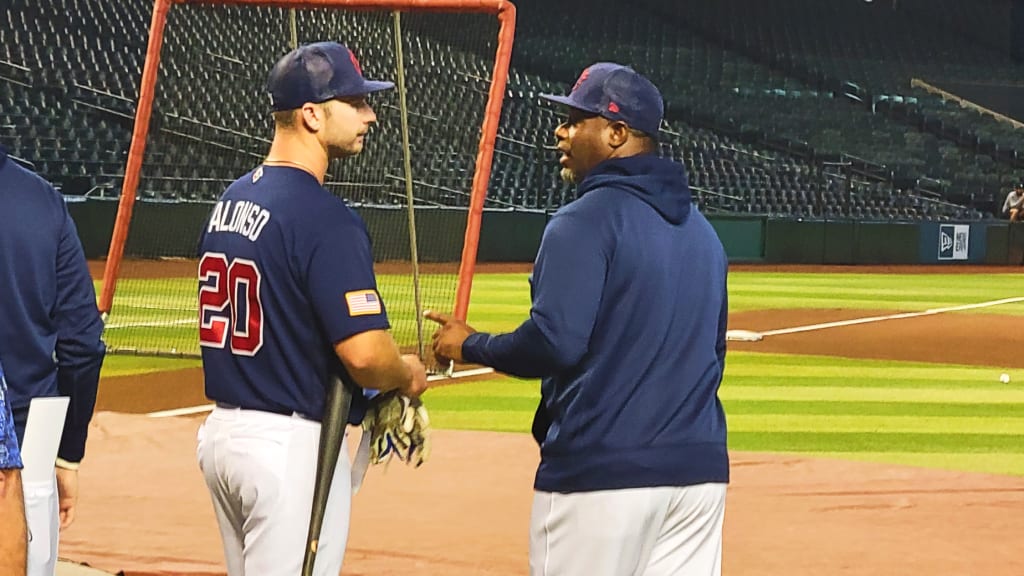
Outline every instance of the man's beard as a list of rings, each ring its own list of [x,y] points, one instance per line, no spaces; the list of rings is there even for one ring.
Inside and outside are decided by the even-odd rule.
[[[579,184],[578,177],[576,172],[569,168],[562,168],[560,171],[560,176],[563,181],[570,184]]]
[[[354,156],[359,154],[362,151],[354,144],[350,146],[344,146],[333,144],[329,144],[327,147],[328,158],[332,160]]]

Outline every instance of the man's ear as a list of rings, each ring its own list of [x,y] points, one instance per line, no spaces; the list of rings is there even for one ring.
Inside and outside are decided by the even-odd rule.
[[[630,129],[624,122],[618,121],[612,121],[607,128],[607,143],[613,148],[618,148],[625,144],[630,139]]]
[[[323,108],[316,104],[306,102],[299,112],[302,122],[309,131],[314,133],[318,132],[322,129],[325,116]]]

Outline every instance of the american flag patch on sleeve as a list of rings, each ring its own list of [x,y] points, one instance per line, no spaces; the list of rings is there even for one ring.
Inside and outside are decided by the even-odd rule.
[[[379,296],[375,290],[359,290],[345,293],[345,298],[350,316],[357,316],[379,314],[382,312],[381,302]]]

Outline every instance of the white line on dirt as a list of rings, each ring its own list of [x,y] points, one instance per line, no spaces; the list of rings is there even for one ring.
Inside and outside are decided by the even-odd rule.
[[[151,418],[161,418],[183,416],[208,412],[214,408],[215,404],[208,404],[204,405],[152,412],[145,415]]]
[[[204,405],[152,412],[145,415],[151,418],[161,418],[183,416],[205,413],[213,410],[215,404],[206,404]],[[451,376],[441,375],[432,375],[428,376],[428,381],[434,382],[443,380],[463,378],[490,374],[495,371],[491,368],[479,368],[454,372]]]
[[[926,316],[957,311],[969,310],[1020,302],[1024,301],[1024,297],[1014,297],[992,301],[933,309],[917,312],[903,313],[854,319],[781,329],[759,332],[763,336],[770,336],[797,333],[839,327],[891,320],[902,319]]]

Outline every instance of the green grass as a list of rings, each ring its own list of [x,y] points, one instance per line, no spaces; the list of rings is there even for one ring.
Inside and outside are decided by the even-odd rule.
[[[735,450],[793,453],[1020,475],[1024,474],[1024,388],[998,383],[996,369],[987,367],[947,367],[940,365],[809,356],[731,352],[728,358],[726,374],[720,394],[727,414],[730,447]],[[539,395],[539,382],[507,378],[430,390],[426,399],[434,423],[441,428],[450,428],[528,432]]]
[[[146,373],[175,370],[201,366],[201,361],[197,359],[187,359],[165,358],[110,354],[105,359],[100,377],[113,377],[128,376]]]
[[[721,396],[728,417],[731,449],[788,453],[1018,475],[1024,473],[1024,373],[1004,367],[983,367],[741,352],[730,352]],[[794,274],[735,272],[730,275],[731,311],[792,308],[856,309],[913,311],[985,302],[1024,295],[1024,278],[1018,274]],[[138,346],[144,333],[147,347],[195,348],[195,280],[187,279],[122,281],[110,326],[138,323],[164,324],[160,327],[108,328],[106,338],[115,345]],[[431,390],[425,398],[436,427],[528,433],[539,395],[539,382],[504,378]],[[526,274],[486,274],[475,277],[470,323],[480,330],[497,332],[512,330],[529,314],[529,288]],[[408,277],[382,274],[379,282],[400,342],[414,340],[413,301]],[[112,355],[104,366],[105,377],[199,365],[194,361]],[[424,277],[426,307],[449,309],[454,287],[452,276]],[[968,313],[1024,315],[1024,302],[974,310]],[[1014,383],[1006,385],[997,382],[1000,371],[1014,374]],[[175,321],[189,323],[167,326]]]
[[[730,309],[735,312],[749,310],[772,309],[844,308],[851,309],[914,311],[970,304],[1024,296],[1021,274],[840,274],[735,272],[730,274]],[[984,313],[1024,315],[1024,302],[973,310],[972,313]]]
[[[730,275],[730,307],[733,312],[748,310],[798,308],[857,309],[914,311],[985,302],[1024,295],[1021,274],[790,274],[747,272],[735,272]],[[197,354],[196,315],[196,282],[192,277],[150,280],[128,279],[120,282],[106,337],[111,347]],[[483,274],[474,278],[470,322],[483,331],[505,331],[513,329],[525,318],[529,308],[528,274]],[[401,345],[410,346],[416,343],[415,302],[409,276],[386,274],[378,277],[381,292],[387,305],[395,336]],[[450,310],[454,299],[455,276],[422,275],[422,300],[424,308]],[[1024,315],[1024,302],[973,310],[969,313]]]

